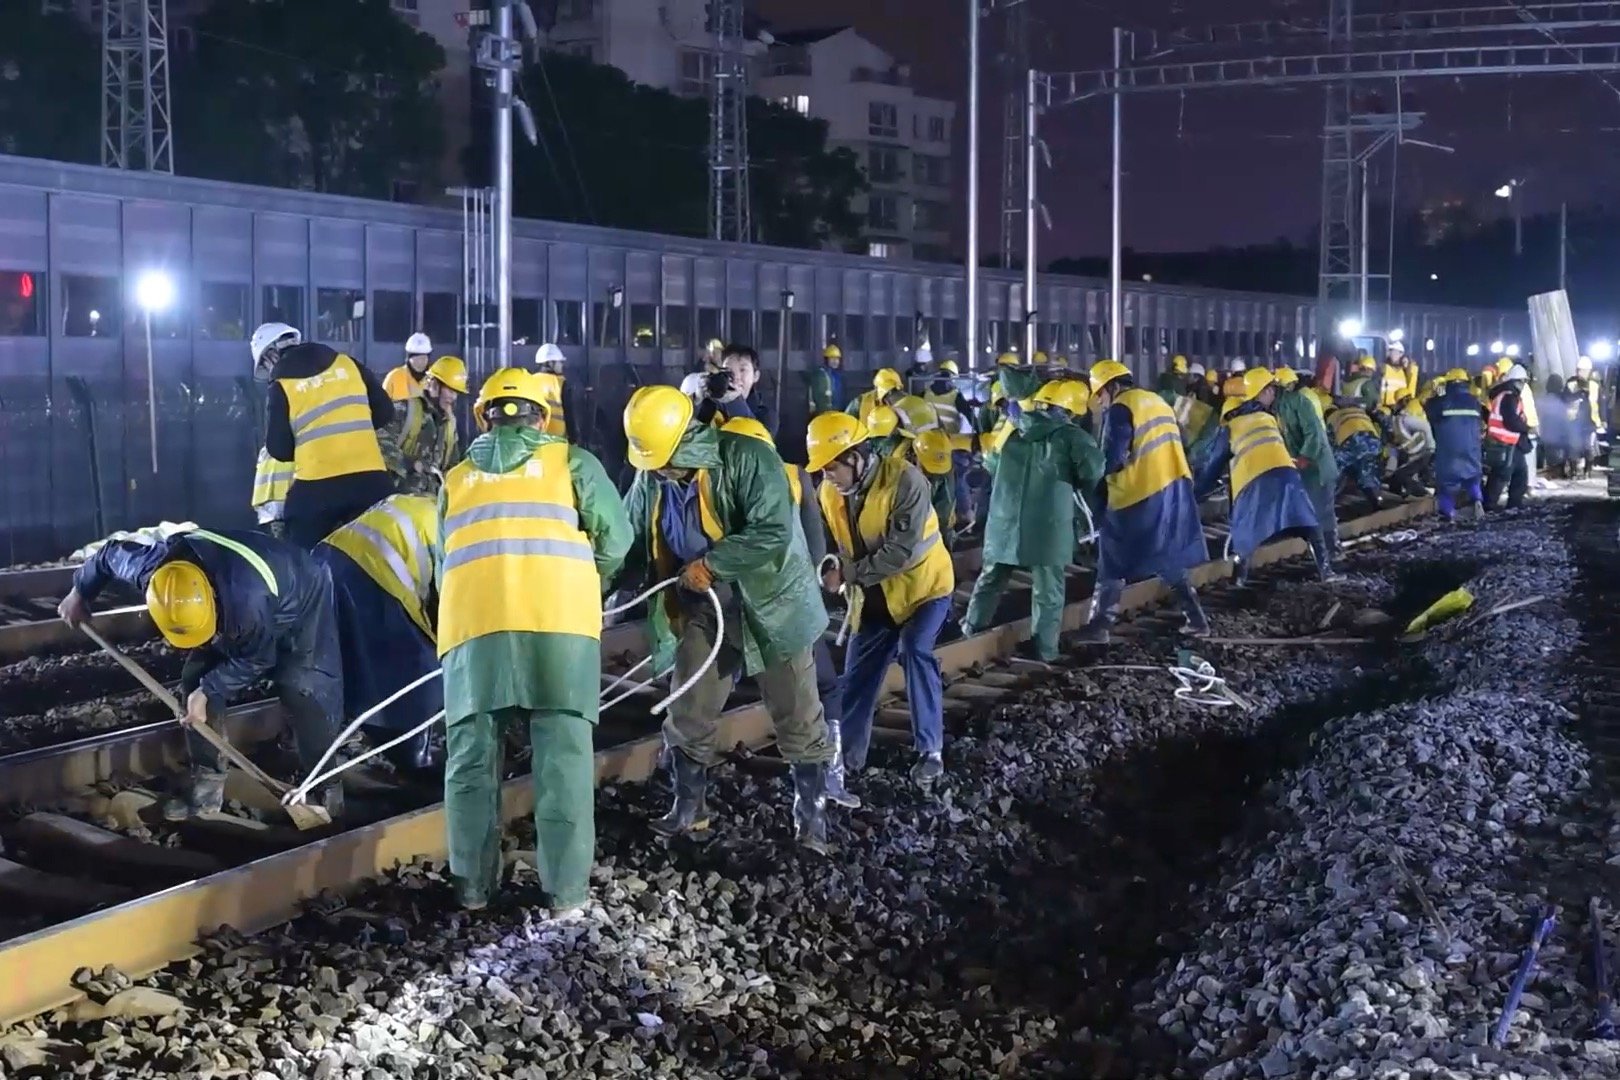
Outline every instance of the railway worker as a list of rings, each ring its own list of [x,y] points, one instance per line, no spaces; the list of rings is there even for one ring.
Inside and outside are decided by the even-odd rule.
[[[555,914],[584,905],[594,850],[594,732],[600,694],[602,598],[632,540],[618,493],[593,454],[543,431],[548,405],[532,372],[510,367],[494,373],[481,388],[477,418],[484,432],[470,444],[466,457],[447,474],[438,507],[441,538],[435,559],[440,598],[436,643],[443,671],[446,731],[445,809],[451,879],[460,903],[476,910],[491,900],[502,870],[500,798],[503,729],[526,726],[533,750],[536,867]]]
[[[957,479],[954,475],[954,457],[949,437],[942,430],[922,433],[913,441],[911,451],[915,462],[930,483],[930,501],[940,524],[940,531],[947,548],[953,547],[957,536]]]
[[[1428,403],[1427,410],[1436,445],[1434,463],[1436,486],[1436,508],[1446,521],[1454,520],[1459,496],[1466,496],[1468,505],[1483,513],[1483,492],[1482,440],[1484,435],[1485,411],[1476,398],[1467,372],[1447,372],[1436,396]]]
[[[857,396],[844,410],[849,415],[860,419],[869,414],[872,408],[878,405],[893,405],[904,395],[902,378],[895,369],[886,367],[880,369],[874,373],[872,389]]]
[[[257,456],[253,487],[250,502],[260,527],[273,536],[282,537],[285,532],[285,501],[293,479],[293,463],[272,459],[262,447]]]
[[[893,405],[877,405],[868,411],[863,421],[869,436],[871,446],[882,455],[909,458],[911,451],[912,435],[903,422],[899,412]]]
[[[962,391],[960,383],[960,367],[954,359],[946,359],[940,363],[922,397],[936,410],[941,431],[947,436],[953,458],[950,474],[956,486],[952,501],[954,506],[960,507],[965,515],[969,515],[970,505],[967,478],[977,432],[975,422],[976,406]],[[942,528],[950,531],[946,519],[941,520]]]
[[[1155,576],[1165,582],[1185,612],[1188,633],[1207,634],[1209,626],[1187,572],[1206,559],[1206,549],[1186,454],[1176,430],[1174,414],[1156,394],[1135,387],[1130,371],[1117,361],[1103,360],[1094,365],[1089,376],[1093,399],[1103,409],[1102,445],[1107,507],[1099,516],[1098,569],[1089,621],[1081,632],[1081,641],[1107,644],[1111,627],[1116,620],[1126,581]]]
[[[1170,366],[1158,376],[1156,390],[1163,400],[1174,409],[1186,383],[1189,367],[1186,357],[1178,354],[1172,358]]]
[[[436,496],[442,483],[442,477],[460,458],[455,405],[459,396],[467,393],[468,379],[465,363],[455,356],[444,356],[434,361],[421,384],[421,392],[396,404],[396,422],[399,426],[399,441],[404,472],[399,486],[404,492]]]
[[[396,691],[439,667],[434,633],[438,607],[432,556],[439,544],[440,527],[436,491],[431,494],[398,494],[383,500],[331,534],[313,550],[315,558],[325,565],[332,578],[338,636],[342,658],[345,713],[356,718]],[[444,706],[443,684],[436,677],[381,710],[364,728],[378,746],[436,716]],[[438,769],[426,731],[383,754],[405,775]]]
[[[343,672],[331,580],[326,568],[305,550],[257,531],[194,529],[154,542],[130,540],[108,542],[76,571],[73,588],[59,606],[59,615],[74,628],[91,619],[89,605],[114,581],[144,593],[149,614],[169,646],[187,651],[180,683],[185,726],[212,723],[217,730],[228,703],[266,679],[273,684],[290,722],[301,774],[309,775],[335,736],[343,705]],[[209,742],[188,731],[190,769],[183,791],[163,804],[163,817],[172,821],[221,810],[226,776],[224,760]],[[332,782],[315,791],[311,800],[337,819],[344,810],[341,783]]]
[[[284,515],[287,538],[307,549],[375,503],[393,493],[394,486],[378,435],[392,425],[395,405],[369,370],[348,356],[319,343],[298,341],[285,324],[266,324],[255,331],[250,344],[258,378],[261,370],[271,382],[264,448],[271,458],[293,462],[294,479],[287,493]]]
[[[942,673],[935,651],[936,639],[949,614],[955,583],[953,561],[944,543],[938,518],[931,505],[928,479],[906,459],[874,450],[863,424],[848,415],[832,413],[813,418],[807,433],[808,469],[822,474],[819,497],[824,519],[836,546],[837,564],[823,568],[822,585],[830,592],[843,592],[850,607],[851,632],[840,691],[844,705],[844,766],[854,773],[865,767],[877,701],[887,669],[898,660],[904,674],[916,759],[909,773],[914,782],[927,783],[943,773]]]
[[[425,333],[417,332],[410,335],[405,344],[406,362],[388,371],[383,381],[383,387],[391,400],[400,401],[422,394],[422,384],[432,363],[432,342]]]
[[[1103,476],[1103,457],[1097,444],[1076,422],[1087,410],[1089,399],[1073,380],[1056,380],[1034,391],[1030,410],[1021,415],[999,453],[986,461],[993,477],[985,530],[981,572],[975,581],[964,620],[964,632],[970,635],[986,629],[992,622],[1000,596],[1015,570],[1024,568],[1032,577],[1032,637],[1019,645],[1015,655],[1026,662],[1049,664],[1057,658],[1065,596],[1065,567],[1075,558],[1075,494],[1092,490]]]
[[[809,373],[808,384],[808,415],[813,417],[825,412],[840,411],[845,407],[843,380],[841,369],[842,359],[841,348],[835,344],[828,344],[823,348],[821,365]]]
[[[1357,359],[1350,375],[1343,384],[1337,397],[1349,404],[1357,405],[1369,414],[1375,411],[1379,402],[1382,385],[1376,363],[1371,356],[1363,353]]]
[[[1577,360],[1575,378],[1579,384],[1578,390],[1588,399],[1593,426],[1592,435],[1594,439],[1607,432],[1607,419],[1603,405],[1602,378],[1594,373],[1593,361],[1590,356],[1583,355]],[[1595,460],[1597,449],[1593,445],[1588,452],[1589,458]]]
[[[1523,505],[1529,486],[1529,460],[1534,448],[1535,436],[1524,401],[1529,374],[1522,365],[1513,364],[1491,385],[1483,457],[1486,473],[1484,506],[1487,511],[1496,509],[1505,488],[1507,492],[1507,508],[1511,510]]]
[[[545,433],[560,438],[568,438],[568,417],[571,411],[572,397],[567,381],[565,356],[556,344],[547,342],[537,348],[535,362],[538,374],[542,377],[539,384],[546,396],[547,402]]]
[[[1198,442],[1208,426],[1216,418],[1218,405],[1209,383],[1205,379],[1205,370],[1202,364],[1192,364],[1183,379],[1180,391],[1171,406],[1181,430],[1183,442],[1189,447]]]
[[[1398,493],[1416,496],[1428,494],[1423,481],[1433,462],[1435,447],[1434,434],[1423,408],[1411,396],[1404,396],[1395,403],[1390,416],[1391,441],[1397,456],[1397,464],[1388,485]]]
[[[995,380],[1005,397],[1007,417],[1015,419],[1020,412],[1031,405],[1032,396],[1042,383],[1041,371],[1034,359],[1028,364],[1024,364],[1016,352],[1006,351],[998,355]]]
[[[1404,399],[1416,397],[1418,390],[1419,373],[1417,367],[1406,354],[1403,343],[1391,340],[1386,348],[1386,363],[1380,380],[1379,393],[1379,406],[1387,412],[1393,412]]]
[[[1292,369],[1284,366],[1275,373],[1275,381],[1279,389],[1274,406],[1276,418],[1289,454],[1300,474],[1327,547],[1331,551],[1338,551],[1339,541],[1335,502],[1338,483],[1338,468],[1330,438],[1317,399],[1300,388],[1298,374]]]
[[[673,704],[662,728],[674,778],[675,804],[652,828],[665,836],[706,831],[710,821],[704,798],[708,769],[720,761],[719,716],[738,672],[755,677],[793,777],[795,838],[810,850],[826,852],[825,794],[832,747],[816,690],[814,646],[829,621],[806,550],[797,540],[791,496],[778,455],[755,439],[695,422],[692,400],[671,386],[647,386],[633,393],[624,413],[629,458],[637,474],[624,500],[634,534],[625,569],[626,576],[660,581],[679,576],[681,587],[665,590],[650,607],[648,622],[655,671],[673,664],[673,685],[696,681]],[[703,667],[721,629],[705,590],[714,587],[724,611],[720,653],[712,667]]]
[[[1280,535],[1303,535],[1311,548],[1320,581],[1332,579],[1331,555],[1295,461],[1289,453],[1278,422],[1271,412],[1279,391],[1270,371],[1255,367],[1244,374],[1244,392],[1230,412],[1224,415],[1212,454],[1195,476],[1195,491],[1201,496],[1215,487],[1224,471],[1229,470],[1231,495],[1230,532],[1232,552],[1237,560],[1236,583],[1244,584],[1253,554],[1267,541]]]
[[[1336,398],[1330,401],[1325,420],[1333,443],[1336,462],[1341,476],[1349,478],[1375,508],[1382,506],[1382,466],[1384,450],[1379,426],[1361,405],[1339,404]]]

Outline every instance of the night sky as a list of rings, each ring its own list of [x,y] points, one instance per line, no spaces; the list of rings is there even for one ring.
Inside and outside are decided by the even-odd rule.
[[[1217,91],[1126,97],[1125,243],[1140,250],[1185,250],[1286,238],[1314,244],[1319,215],[1321,88]],[[1613,201],[1620,188],[1620,157],[1611,149],[1620,131],[1620,92],[1594,75],[1536,75],[1513,78],[1486,76],[1408,81],[1406,89],[1429,116],[1413,137],[1454,147],[1454,153],[1404,145],[1396,168],[1400,208],[1407,211],[1448,197],[1475,200],[1485,213],[1503,213],[1507,206],[1490,192],[1511,176],[1526,179],[1525,211],[1556,210],[1560,199],[1578,207]],[[849,24],[911,66],[918,90],[958,101],[958,133],[966,132],[967,18],[963,0],[758,0],[762,15],[782,30]],[[1034,62],[1042,70],[1083,70],[1105,65],[1110,58],[1113,25],[1162,28],[1295,16],[1325,17],[1328,0],[1031,0]],[[1108,105],[1101,99],[1048,113],[1042,123],[1055,168],[1043,172],[1043,200],[1054,221],[1042,258],[1107,251],[1109,138]],[[993,15],[984,26],[982,240],[988,254],[998,249],[1003,81],[993,62],[1000,40],[999,20]],[[1357,10],[1421,10],[1459,6],[1444,0],[1357,0]],[[959,178],[965,170],[965,138],[958,137]]]

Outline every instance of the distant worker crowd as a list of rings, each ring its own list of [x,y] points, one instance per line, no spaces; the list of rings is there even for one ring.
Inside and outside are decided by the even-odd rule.
[[[886,672],[899,664],[912,728],[911,778],[926,785],[945,770],[940,636],[988,630],[1016,573],[1031,580],[1031,630],[1015,658],[1032,666],[1057,660],[1069,566],[1094,557],[1096,583],[1080,643],[1107,644],[1128,581],[1162,579],[1195,637],[1211,629],[1188,573],[1211,556],[1201,515],[1213,508],[1222,549],[1244,582],[1255,551],[1280,536],[1304,539],[1322,580],[1333,578],[1339,497],[1434,493],[1443,517],[1524,501],[1536,446],[1566,472],[1588,467],[1602,422],[1599,384],[1587,364],[1538,410],[1527,367],[1506,357],[1472,374],[1458,367],[1425,384],[1398,342],[1379,363],[1359,354],[1342,379],[1332,359],[1309,371],[1232,362],[1221,372],[1175,357],[1150,388],[1112,359],[1075,371],[1061,357],[1004,355],[983,374],[920,347],[908,371],[884,367],[851,394],[836,342],[808,376],[802,466],[784,461],[753,349],[714,341],[682,385],[641,385],[622,410],[627,476],[616,485],[597,456],[570,439],[571,396],[563,350],[542,344],[530,365],[494,371],[471,401],[468,366],[417,333],[386,377],[281,322],[251,335],[252,369],[268,390],[268,417],[250,499],[259,529],[194,529],[156,543],[110,542],[84,564],[60,613],[76,625],[110,582],[141,589],[162,636],[188,654],[181,680],[187,725],[219,724],[229,702],[266,680],[279,693],[306,776],[352,717],[405,776],[443,776],[451,875],[462,904],[486,905],[501,879],[500,792],[505,735],[525,730],[532,747],[538,873],[556,911],[583,905],[594,851],[593,732],[603,706],[601,634],[607,617],[644,603],[651,668],[674,689],[662,730],[674,799],[652,828],[665,836],[704,836],[711,826],[707,775],[726,753],[720,716],[744,677],[757,688],[792,776],[794,836],[811,851],[829,852],[828,806],[856,807]],[[193,733],[189,781],[164,809],[175,820],[221,809],[226,771],[216,749]],[[983,533],[981,568],[961,607],[951,550],[965,533]],[[330,780],[311,794],[335,818],[343,814],[342,783]],[[478,431],[466,442],[457,417],[469,417]]]

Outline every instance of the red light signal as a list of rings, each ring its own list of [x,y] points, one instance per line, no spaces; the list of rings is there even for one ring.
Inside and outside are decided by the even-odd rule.
[[[28,272],[24,272],[19,275],[19,283],[18,288],[19,296],[23,299],[31,299],[35,293],[35,285],[33,275]]]

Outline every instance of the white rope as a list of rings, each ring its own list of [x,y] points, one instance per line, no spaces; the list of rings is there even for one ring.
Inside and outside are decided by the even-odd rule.
[[[599,697],[604,697],[611,692],[644,667],[651,663],[652,658],[650,653],[630,668],[618,676],[608,685],[601,690]],[[607,673],[603,673],[602,677],[607,679]]]
[[[442,668],[436,668],[398,689],[355,719],[332,741],[311,771],[311,777],[317,776],[341,746],[353,736],[365,722],[385,708],[416,689],[442,674]],[[287,794],[283,801],[287,805],[301,804],[308,793],[315,785],[311,780],[307,780]],[[440,714],[412,731],[411,736],[429,727],[444,715]],[[351,766],[352,762],[339,767],[338,771]]]
[[[1172,665],[1166,668],[1179,684],[1173,692],[1174,698],[1189,704],[1215,708],[1231,707],[1239,703],[1230,696],[1225,678],[1219,677],[1210,663],[1200,659],[1195,668]]]
[[[849,585],[845,583],[840,585],[839,594],[845,605],[842,619],[835,638],[835,645],[844,646],[849,632],[853,607],[853,599]],[[840,569],[841,565],[839,558],[836,554],[828,553],[822,560],[818,570],[823,577],[829,572]]]
[[[653,690],[655,684],[668,677],[673,670],[671,666],[645,682],[633,683],[618,695],[610,699],[600,702],[599,711],[605,711],[636,695]]]
[[[432,717],[413,728],[338,765],[322,774],[319,764],[311,775],[284,796],[282,802],[286,805],[301,805],[313,789],[334,779],[346,771],[415,737],[443,719],[446,714],[442,709]],[[338,740],[329,750],[335,749],[344,740]],[[323,756],[322,765],[328,758]]]
[[[1077,546],[1082,546],[1095,542],[1099,535],[1094,517],[1086,501],[1079,492],[1074,492],[1073,497],[1074,501],[1085,520],[1088,532],[1077,540]]]

